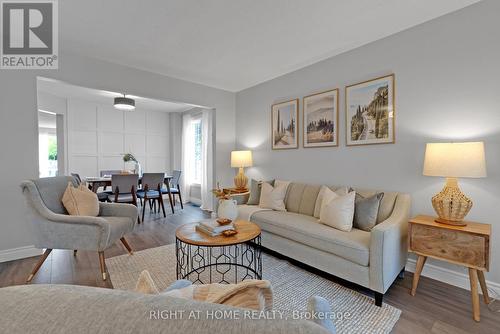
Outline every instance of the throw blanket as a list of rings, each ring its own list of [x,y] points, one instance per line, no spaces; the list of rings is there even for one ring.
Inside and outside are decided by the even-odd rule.
[[[179,298],[195,300],[205,302],[229,305],[235,307],[252,309],[262,311],[268,311],[272,309],[273,303],[273,294],[270,281],[265,280],[252,280],[254,279],[245,280],[236,284],[220,284],[216,283],[210,284],[197,285],[185,280],[181,280],[176,282],[187,282],[188,286],[178,288],[168,289],[164,292],[160,293],[149,272],[145,269],[140,275],[136,285],[135,291],[144,294],[161,294]]]
[[[193,299],[195,300],[213,303],[228,305],[236,307],[267,311],[272,309],[273,299],[271,285],[269,281],[265,280],[245,280],[237,284],[217,284],[193,285]]]
[[[256,205],[248,205],[244,204],[246,205],[238,205],[238,215],[237,220],[243,220],[250,221],[252,217],[256,212],[265,211],[273,211],[270,209],[262,208]]]

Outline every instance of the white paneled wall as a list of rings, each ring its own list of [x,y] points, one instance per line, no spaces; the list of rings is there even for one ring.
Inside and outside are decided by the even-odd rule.
[[[124,163],[122,159],[123,154],[130,152],[137,158],[146,172],[167,172],[170,168],[170,140],[169,136],[170,122],[170,115],[166,112],[144,110],[124,111],[117,110],[111,105],[107,106],[77,99],[69,99],[67,115],[68,129],[68,172],[77,173],[83,176],[98,176],[100,170],[133,169],[133,165]]]

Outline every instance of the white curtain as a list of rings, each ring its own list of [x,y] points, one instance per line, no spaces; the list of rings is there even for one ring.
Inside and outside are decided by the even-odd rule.
[[[212,144],[213,126],[213,110],[204,109],[202,112],[202,155],[201,192],[201,199],[202,203],[201,208],[204,210],[213,211],[214,205],[213,195],[211,191],[213,188],[213,148]]]
[[[192,122],[192,115],[188,113],[184,113],[182,121],[182,141],[181,164],[182,168],[181,185],[181,191],[183,195],[183,199],[185,202],[189,201],[190,195],[190,175],[192,175],[192,171],[194,154],[194,136]]]

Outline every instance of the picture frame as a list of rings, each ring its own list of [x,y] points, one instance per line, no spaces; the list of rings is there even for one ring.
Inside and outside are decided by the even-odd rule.
[[[395,75],[391,74],[347,86],[345,89],[345,107],[346,129],[346,145],[350,146],[380,144],[391,144],[395,143]]]
[[[298,120],[298,114],[299,98],[290,100],[274,104],[271,107],[271,136],[272,148],[273,150],[294,149],[298,149],[298,137],[299,133]]]
[[[303,138],[303,148],[328,147],[337,147],[339,144],[339,128],[338,124],[339,120],[339,89],[334,89],[313,94],[303,97],[303,120],[302,124]]]

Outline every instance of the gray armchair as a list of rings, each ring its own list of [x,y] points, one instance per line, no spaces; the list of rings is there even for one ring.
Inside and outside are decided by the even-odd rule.
[[[28,205],[28,210],[33,227],[35,247],[46,249],[40,259],[27,279],[29,283],[53,249],[73,249],[75,257],[77,250],[94,250],[98,251],[102,276],[103,280],[106,280],[106,268],[104,254],[104,250],[114,244],[119,239],[131,255],[132,250],[123,236],[133,230],[138,216],[137,208],[132,204],[100,203],[99,217],[77,216],[69,216],[61,200],[69,181],[76,185],[73,177],[59,176],[61,177],[42,178],[35,180],[22,181],[21,187]]]

